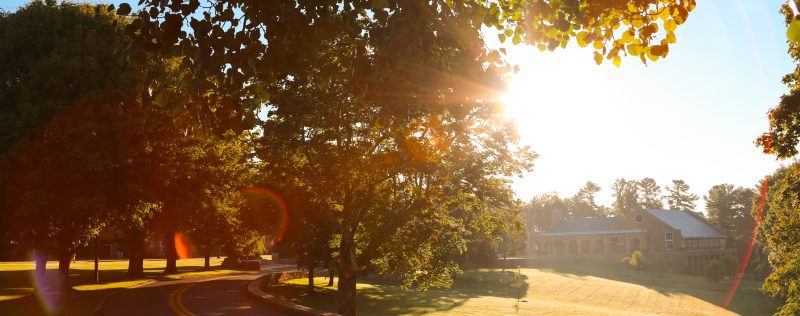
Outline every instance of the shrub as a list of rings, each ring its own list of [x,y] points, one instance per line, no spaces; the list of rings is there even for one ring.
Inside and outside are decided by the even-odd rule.
[[[642,252],[641,252],[637,250],[633,252],[629,260],[628,261],[629,266],[630,266],[636,270],[642,270],[646,269],[647,265],[643,255]]]
[[[707,263],[704,267],[704,273],[706,278],[712,282],[716,283],[723,278],[725,272],[724,267],[718,260],[714,260]]]
[[[728,277],[733,277],[738,273],[739,265],[737,258],[731,255],[725,255],[720,259],[720,263],[722,264],[725,275],[730,276]]]

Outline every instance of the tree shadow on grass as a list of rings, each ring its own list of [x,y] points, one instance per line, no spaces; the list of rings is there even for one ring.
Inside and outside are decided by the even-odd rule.
[[[572,278],[583,279],[590,276],[599,278],[640,285],[666,296],[681,294],[691,296],[721,307],[725,304],[728,294],[732,290],[733,281],[722,281],[715,284],[702,277],[690,275],[648,270],[642,271],[636,271],[622,263],[598,262],[587,259],[554,260],[516,259],[513,264],[526,268],[536,269]],[[768,297],[759,291],[761,282],[743,279],[731,301],[728,310],[743,315],[772,315],[782,303]]]
[[[423,314],[434,312],[445,312],[450,311],[462,305],[471,298],[490,296],[515,299],[527,292],[529,286],[527,276],[521,275],[517,283],[515,272],[483,269],[466,271],[463,275],[457,276],[451,289],[434,289],[424,292],[402,289],[400,282],[374,277],[360,278],[357,293],[357,304],[359,313],[370,315]],[[326,287],[327,280],[323,278],[317,278],[315,282],[316,288],[316,293],[311,295],[307,294],[307,283],[293,282],[288,284],[284,283],[270,288],[271,293],[303,305],[326,311],[336,311],[338,298],[335,287]]]
[[[33,263],[28,262],[18,264],[19,268],[15,267],[0,271],[0,315],[92,315],[99,303],[107,296],[135,283],[126,283],[144,280],[170,280],[181,276],[165,276],[162,272],[164,267],[151,264],[145,266],[143,277],[127,277],[127,264],[116,260],[100,260],[100,286],[94,286],[94,276],[93,265],[83,261],[70,270],[70,284],[72,288],[66,291],[45,290],[44,295],[34,293]],[[202,261],[197,264],[183,264],[178,266],[179,273],[197,272],[203,273],[219,271],[221,267],[215,266],[209,271],[202,271]],[[54,280],[58,279],[57,265],[50,263],[47,270],[46,278],[49,285],[54,285]],[[154,260],[160,262],[164,260]]]

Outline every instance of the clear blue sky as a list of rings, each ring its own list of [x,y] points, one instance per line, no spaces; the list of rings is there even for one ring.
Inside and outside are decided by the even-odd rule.
[[[566,49],[547,54],[529,49],[514,49],[512,59],[524,67],[509,93],[515,101],[509,104],[509,113],[518,123],[523,140],[540,155],[534,171],[514,183],[518,196],[526,200],[536,194],[554,191],[564,196],[572,195],[587,179],[602,185],[600,201],[611,205],[610,185],[618,176],[633,179],[653,176],[662,186],[674,179],[684,179],[700,197],[713,185],[721,183],[750,186],[781,164],[757,151],[752,141],[768,127],[766,112],[786,90],[779,80],[795,67],[787,54],[785,28],[778,10],[783,0],[699,0],[688,21],[677,29],[677,43],[672,45],[668,57],[646,67],[635,59],[624,59],[620,69],[608,63],[598,66],[593,63],[591,50],[579,48],[573,43]],[[0,7],[11,12],[26,0],[0,0]],[[701,198],[697,210],[704,209]]]

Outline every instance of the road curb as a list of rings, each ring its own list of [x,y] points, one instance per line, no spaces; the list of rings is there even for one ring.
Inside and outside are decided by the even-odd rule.
[[[267,286],[289,279],[307,276],[307,272],[295,270],[295,271],[274,272],[265,274],[249,282],[246,289],[247,294],[271,308],[289,315],[316,316],[340,316],[340,314],[321,311],[310,307],[290,302],[264,292],[261,288],[262,283],[268,284]]]
[[[149,284],[157,282],[159,280],[150,280],[146,282],[132,286],[123,288],[108,294],[100,301],[95,309],[94,316],[104,316],[103,310],[106,303],[109,298],[122,292],[135,288]]]

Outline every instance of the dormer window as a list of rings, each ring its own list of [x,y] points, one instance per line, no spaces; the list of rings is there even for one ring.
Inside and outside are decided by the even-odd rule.
[[[642,223],[643,221],[643,216],[641,214],[637,214],[634,218],[635,223]]]

